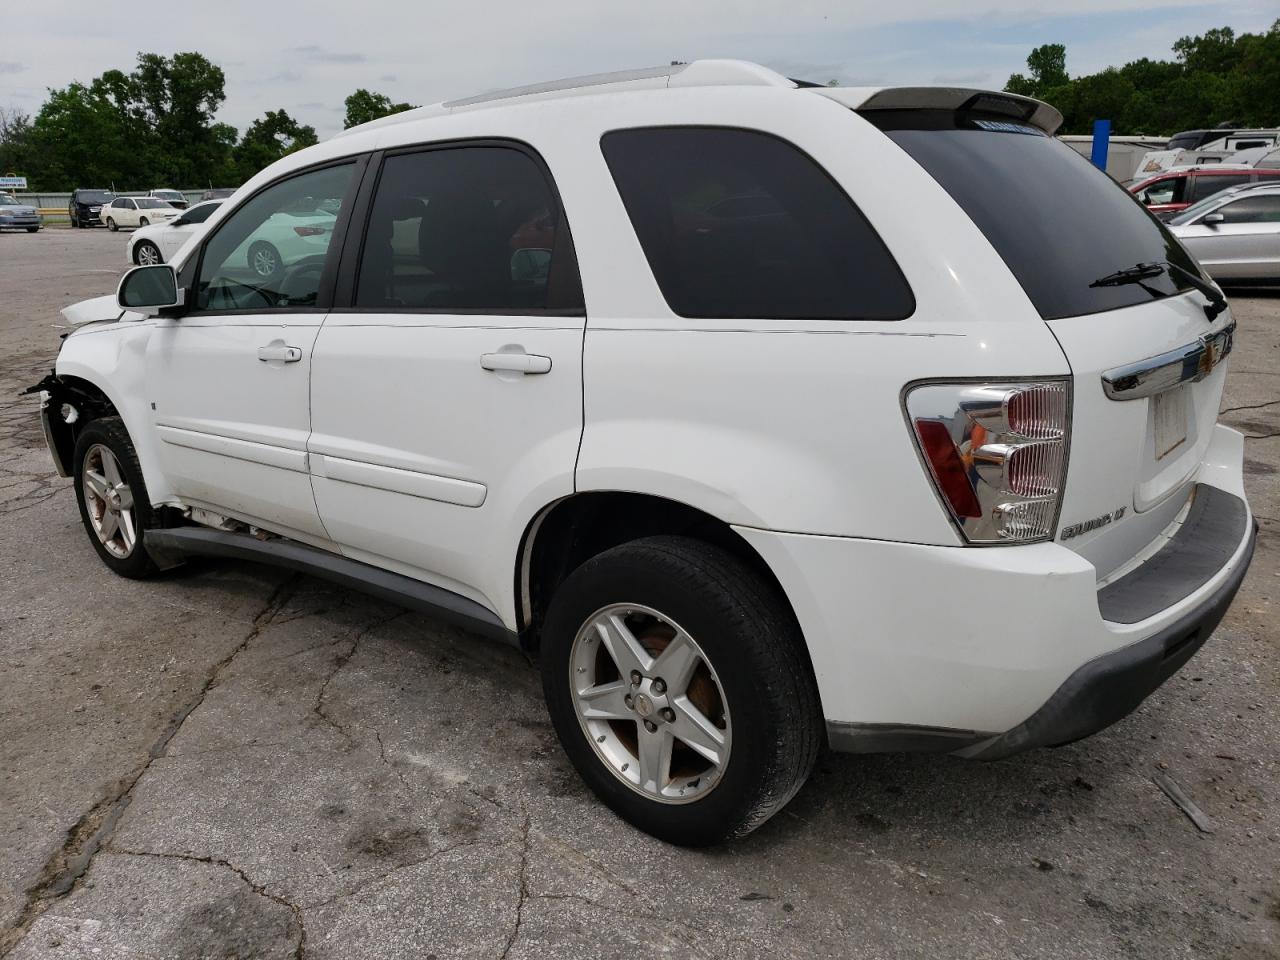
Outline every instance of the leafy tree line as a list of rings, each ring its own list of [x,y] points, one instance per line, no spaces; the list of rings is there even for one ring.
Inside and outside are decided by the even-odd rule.
[[[0,174],[26,175],[31,190],[60,191],[82,186],[145,189],[158,186],[193,187],[238,185],[281,156],[318,142],[314,127],[298,123],[285,109],[269,110],[242,133],[214,118],[225,99],[223,70],[198,53],[178,53],[170,57],[140,52],[133,72],[110,70],[86,84],[78,82],[51,91],[35,117],[21,111],[0,109]],[[345,100],[347,127],[413,106],[361,88]]]
[[[1014,73],[1005,86],[1006,91],[1032,96],[1052,104],[1064,114],[1062,134],[1090,134],[1094,119],[1111,119],[1113,132],[1125,134],[1172,134],[1182,130],[1213,127],[1225,123],[1251,127],[1280,127],[1280,19],[1265,33],[1236,35],[1230,27],[1215,28],[1199,36],[1181,38],[1173,44],[1174,60],[1141,59],[1089,75],[1070,77],[1066,69],[1066,49],[1059,43],[1036,47],[1027,58],[1028,74]]]

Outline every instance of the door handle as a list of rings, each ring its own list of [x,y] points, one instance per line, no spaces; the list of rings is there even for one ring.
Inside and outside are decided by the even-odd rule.
[[[481,356],[480,363],[482,368],[489,371],[508,371],[526,374],[546,374],[552,369],[552,359],[546,356],[523,353],[489,353]]]
[[[298,347],[280,345],[259,346],[257,353],[258,360],[266,362],[275,361],[290,363],[301,361],[303,351]]]

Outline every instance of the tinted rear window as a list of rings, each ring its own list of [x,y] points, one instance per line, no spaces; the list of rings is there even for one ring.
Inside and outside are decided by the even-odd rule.
[[[1194,272],[1197,267],[1179,243],[1130,193],[1065,144],[1029,126],[946,111],[868,111],[862,115],[879,127],[939,182],[972,219],[1007,264],[1042,317],[1046,320],[1101,312],[1142,303],[1189,289],[1185,281],[1166,273],[1138,284],[1098,287],[1090,286],[1098,279],[1141,262],[1170,261]]]
[[[902,273],[876,232],[831,177],[798,148],[773,136],[749,130],[708,127],[673,127],[618,130],[604,135],[601,147],[658,285],[673,313],[689,318],[847,319],[898,320],[914,312],[914,299]]]

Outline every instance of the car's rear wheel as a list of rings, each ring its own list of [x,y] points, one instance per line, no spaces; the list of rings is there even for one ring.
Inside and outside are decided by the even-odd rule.
[[[75,489],[82,519],[90,540],[103,562],[115,573],[130,578],[143,578],[155,572],[156,568],[144,546],[146,530],[156,525],[136,451],[122,422],[117,416],[91,421],[80,433],[75,448]]]
[[[158,246],[150,241],[142,240],[134,248],[134,262],[139,265],[154,265],[162,263],[163,259]]]
[[[277,249],[271,243],[264,241],[256,241],[249,248],[247,252],[248,265],[258,277],[265,279],[275,275],[280,266],[280,255]]]
[[[550,714],[565,751],[585,781],[609,807],[640,829],[675,844],[698,846],[749,833],[784,806],[809,776],[821,741],[821,718],[814,681],[793,616],[775,591],[744,562],[720,547],[681,537],[652,537],[621,545],[596,556],[574,571],[554,594],[543,631],[541,653],[543,684]]]
[[[107,217],[106,224],[110,231],[114,232],[118,230],[117,224],[113,218]]]

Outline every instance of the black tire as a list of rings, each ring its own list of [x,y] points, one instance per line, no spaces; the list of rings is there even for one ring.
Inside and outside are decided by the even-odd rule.
[[[138,224],[139,228],[149,226],[149,220],[145,217],[141,217]]]
[[[40,227],[38,226],[32,226],[26,228],[27,232],[31,233],[35,233],[39,231]]]
[[[136,265],[143,265],[142,254],[145,248],[154,252],[154,259],[149,262],[152,264],[160,264],[164,262],[163,257],[157,245],[147,240],[142,240],[136,244],[133,254],[133,259]]]
[[[799,630],[782,597],[743,561],[719,547],[679,536],[643,538],[605,551],[573,571],[552,598],[543,629],[540,654],[543,685],[550,715],[565,752],[588,785],[612,810],[638,828],[669,843],[700,847],[749,833],[782,808],[802,786],[813,768],[823,737],[822,719],[815,682]],[[613,603],[650,606],[681,626],[703,650],[722,687],[733,733],[728,758],[718,782],[702,797],[686,803],[663,803],[623,781],[597,752],[579,720],[570,683],[572,647],[577,634],[593,615]]]
[[[249,246],[247,253],[247,264],[258,278],[266,279],[272,277],[279,271],[281,264],[280,252],[272,244],[266,241],[257,241]]]
[[[143,579],[155,573],[157,568],[145,548],[145,530],[160,526],[158,519],[150,504],[142,472],[135,449],[121,419],[117,417],[106,417],[92,421],[82,429],[76,443],[74,455],[74,470],[75,490],[82,521],[91,543],[106,566],[118,575],[133,579]],[[91,521],[84,480],[86,460],[96,445],[104,446],[113,453],[133,497],[133,514],[136,540],[131,552],[123,557],[115,555],[102,543]]]
[[[111,232],[115,232],[119,229],[113,218],[108,217],[105,222],[108,228]]]

